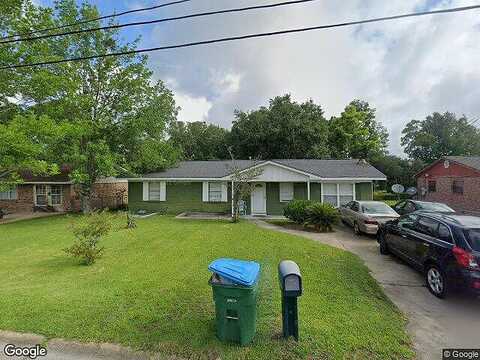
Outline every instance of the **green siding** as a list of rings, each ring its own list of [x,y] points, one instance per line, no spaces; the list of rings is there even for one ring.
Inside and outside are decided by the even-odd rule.
[[[366,183],[356,183],[355,187],[356,199],[357,200],[373,200],[372,184],[373,183],[370,182]]]
[[[279,183],[267,183],[266,193],[267,197],[266,201],[267,215],[283,215],[283,211],[284,207],[289,203],[285,202],[280,202]],[[307,183],[294,183],[294,199],[299,200],[307,199]]]
[[[312,183],[310,184],[311,200],[316,201],[321,201],[321,184],[319,183]]]
[[[177,214],[188,211],[195,212],[206,212],[231,213],[231,189],[229,185],[228,192],[227,202],[214,203],[202,202],[202,182],[167,182],[166,189],[166,201],[162,202],[158,201],[143,201],[143,184],[140,182],[129,182],[129,210],[135,212],[142,209],[151,212],[164,212],[170,214]]]

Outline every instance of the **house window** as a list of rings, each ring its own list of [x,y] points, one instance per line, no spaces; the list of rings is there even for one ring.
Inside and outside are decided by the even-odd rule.
[[[344,205],[354,200],[353,191],[353,184],[339,184],[340,204],[340,206]]]
[[[323,202],[328,203],[336,207],[338,207],[338,201],[337,184],[325,184],[324,182],[323,187]]]
[[[209,187],[208,196],[209,202],[221,202],[222,200],[222,184],[218,182],[211,182],[209,183]]]
[[[35,198],[37,206],[57,206],[63,204],[63,189],[62,185],[35,185]]]
[[[17,198],[17,192],[16,187],[13,187],[7,190],[0,191],[0,200],[16,200]]]
[[[436,182],[435,180],[432,180],[428,181],[428,192],[436,192]]]
[[[152,201],[161,201],[161,183],[159,182],[150,182],[149,185],[149,195],[148,199]]]
[[[462,180],[453,180],[452,187],[452,193],[459,194],[463,194],[464,192],[464,181]]]
[[[35,189],[36,197],[36,205],[39,206],[46,206],[48,202],[47,199],[47,185],[36,185]]]
[[[294,187],[293,183],[280,183],[279,189],[280,193],[280,202],[288,202],[293,200],[294,198]]]
[[[63,203],[62,198],[63,198],[62,193],[63,193],[61,185],[52,185],[50,188],[50,199],[51,205],[55,206],[56,205],[60,205]]]

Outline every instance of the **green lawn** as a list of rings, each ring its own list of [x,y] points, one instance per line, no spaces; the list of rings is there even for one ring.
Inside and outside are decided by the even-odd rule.
[[[105,256],[91,267],[82,266],[61,251],[74,240],[68,229],[70,220],[66,217],[59,217],[31,220],[0,226],[0,329],[43,334],[49,337],[119,343],[140,349],[156,351],[188,358],[223,359],[294,359],[299,358],[320,359],[400,359],[413,357],[408,336],[405,331],[405,320],[383,293],[361,261],[354,255],[301,238],[261,229],[250,223],[231,224],[226,222],[178,220],[158,216],[138,221],[138,227],[135,231],[122,230],[112,234],[104,240]],[[215,338],[214,311],[207,267],[212,260],[219,257],[233,257],[258,260],[262,265],[256,338],[250,346],[242,347],[222,344]],[[302,269],[305,291],[299,302],[301,341],[297,344],[280,340],[281,322],[277,269],[279,261],[286,258],[296,260]]]

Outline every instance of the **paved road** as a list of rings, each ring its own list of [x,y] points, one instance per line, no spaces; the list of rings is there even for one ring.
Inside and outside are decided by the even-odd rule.
[[[418,359],[431,360],[441,359],[441,350],[445,348],[480,348],[480,300],[464,295],[453,295],[445,300],[441,300],[431,295],[425,286],[423,276],[399,260],[391,256],[380,256],[375,239],[366,236],[358,237],[348,228],[342,225],[335,233],[325,234],[320,234],[287,229],[269,224],[262,221],[255,221],[259,226],[305,237],[352,252],[362,258],[371,271],[372,276],[383,286],[386,294],[409,319],[408,330],[412,336]]]
[[[47,342],[45,338],[40,335],[12,333],[13,332],[0,331],[0,360],[31,360],[27,357],[9,357],[5,355],[4,349],[7,344],[14,344],[18,347],[32,347],[38,344],[46,344],[47,352],[47,356],[43,356],[37,357],[37,360],[154,360],[169,359],[157,355],[140,352],[136,352],[128,348],[109,344],[82,344],[74,342],[69,342],[58,339],[54,339]]]

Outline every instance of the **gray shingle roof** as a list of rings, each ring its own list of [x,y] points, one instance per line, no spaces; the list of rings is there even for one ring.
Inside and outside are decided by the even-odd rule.
[[[467,166],[476,169],[480,171],[480,156],[475,157],[459,156],[447,156],[446,158],[450,160]]]
[[[385,175],[369,164],[356,160],[328,160],[306,159],[280,159],[271,161],[323,178],[382,178],[386,179]],[[230,159],[223,161],[187,161],[181,162],[175,167],[167,169],[165,171],[146,174],[141,178],[221,178],[229,175],[232,171],[234,164]],[[260,164],[266,161],[240,160],[235,160],[236,166],[243,170],[256,164]]]

